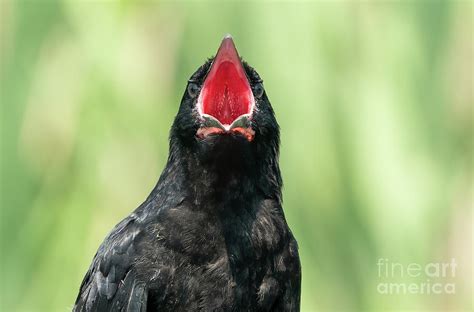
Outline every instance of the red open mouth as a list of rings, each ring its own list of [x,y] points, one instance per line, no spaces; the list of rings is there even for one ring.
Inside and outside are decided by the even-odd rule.
[[[243,115],[251,116],[255,104],[255,100],[243,66],[240,60],[239,56],[232,39],[230,36],[226,36],[223,40],[202,87],[198,100],[198,110],[202,116],[211,116],[217,120],[224,128],[229,129],[233,122]]]

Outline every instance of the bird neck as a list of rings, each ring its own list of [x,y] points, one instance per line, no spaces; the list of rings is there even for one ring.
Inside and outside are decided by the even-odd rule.
[[[191,203],[198,209],[219,209],[219,207],[228,207],[250,202],[258,198],[270,198],[281,201],[281,179],[278,164],[277,149],[269,149],[277,152],[257,157],[251,152],[235,153],[231,156],[224,153],[216,153],[210,158],[173,141],[170,145],[170,152],[167,164],[155,189],[152,193],[156,195],[177,194],[181,199]]]

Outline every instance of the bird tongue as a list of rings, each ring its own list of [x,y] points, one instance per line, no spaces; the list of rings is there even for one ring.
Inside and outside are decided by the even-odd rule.
[[[254,103],[254,99],[252,91],[244,69],[232,39],[230,36],[226,36],[223,40],[216,55],[202,87],[198,102],[202,113],[210,115],[219,121],[222,125],[226,126],[230,125],[240,116],[251,113]]]

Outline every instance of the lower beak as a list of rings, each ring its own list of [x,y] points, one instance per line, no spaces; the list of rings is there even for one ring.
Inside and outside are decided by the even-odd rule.
[[[208,116],[203,116],[201,117],[205,120],[202,124],[203,127],[213,127],[218,128],[224,131],[229,131],[236,128],[250,128],[251,126],[251,122],[249,116],[245,115],[243,115],[238,118],[234,121],[233,121],[231,125],[223,125],[215,118],[213,116],[207,115]]]
[[[250,142],[254,139],[255,133],[251,126],[251,122],[249,116],[243,115],[234,121],[231,125],[227,126],[222,125],[217,119],[211,116],[203,116],[204,120],[201,127],[197,130],[197,136],[202,139],[203,139],[211,135],[224,134],[229,134],[240,135],[246,138]]]

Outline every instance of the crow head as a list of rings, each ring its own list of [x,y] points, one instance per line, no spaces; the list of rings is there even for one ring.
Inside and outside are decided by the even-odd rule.
[[[190,78],[171,131],[171,157],[174,149],[179,149],[181,154],[193,155],[197,157],[199,161],[196,166],[212,167],[217,170],[227,173],[235,169],[242,173],[264,174],[262,170],[272,168],[276,177],[272,178],[279,181],[278,157],[279,135],[279,127],[275,118],[273,110],[264,90],[263,82],[257,72],[239,57],[231,36],[227,35],[223,39],[215,57],[210,59],[197,70]]]

